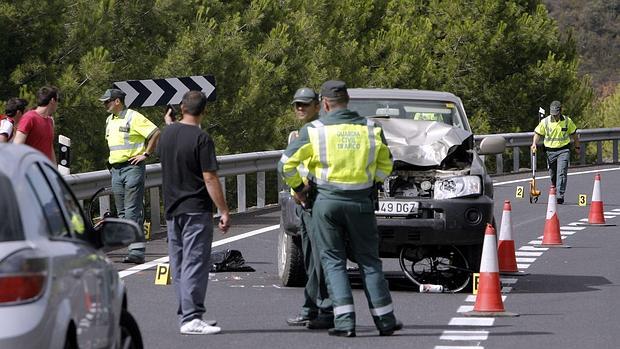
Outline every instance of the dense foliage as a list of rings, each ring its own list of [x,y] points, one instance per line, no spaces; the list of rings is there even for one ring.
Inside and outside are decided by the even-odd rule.
[[[219,0],[48,0],[43,7],[40,1],[24,0],[18,2],[2,0],[0,4],[0,43],[5,49],[0,59],[0,100],[19,94],[31,100],[33,91],[45,84],[58,85],[62,92],[61,105],[57,114],[57,133],[73,138],[74,172],[101,169],[107,155],[103,134],[106,113],[97,99],[114,81],[209,74],[216,76],[218,100],[209,106],[206,121],[216,139],[219,154],[234,153],[283,148],[288,131],[295,128],[289,101],[296,88],[306,85],[316,88],[327,79],[343,79],[352,87],[386,87],[443,90],[453,92],[462,98],[477,133],[526,131],[535,128],[538,106],[546,107],[555,99],[564,101],[565,109],[580,125],[594,98],[588,77],[581,78],[577,75],[579,58],[572,38],[560,36],[556,23],[539,0]],[[157,124],[162,124],[163,108],[143,108],[142,112]]]

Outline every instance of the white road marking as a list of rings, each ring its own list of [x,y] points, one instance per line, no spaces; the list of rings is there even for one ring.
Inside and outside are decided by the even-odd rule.
[[[541,245],[542,243],[542,241],[540,240],[533,240],[529,242],[528,243],[528,244],[533,245]]]
[[[519,262],[528,263],[532,263],[536,261],[536,258],[518,257],[516,257],[516,261]]]
[[[520,251],[516,251],[515,254],[516,257],[520,256],[527,257],[538,257],[542,255],[544,253],[540,252],[532,252]]]
[[[605,211],[604,214],[607,215],[613,215],[615,216],[620,215],[620,212],[613,212]]]
[[[612,211],[619,212],[620,212],[620,209],[612,209]]]
[[[620,168],[606,168],[608,169],[604,169],[592,170],[584,171],[568,173],[568,176],[574,176],[583,174],[596,173],[620,170]],[[494,186],[498,186],[508,184],[523,182],[530,182],[532,178],[524,178],[526,179],[521,179],[502,182],[497,182],[493,183]],[[543,179],[550,178],[550,176],[546,176],[537,177],[537,179]]]
[[[213,242],[212,247],[216,247],[232,242],[263,233],[279,229],[280,225],[273,225],[267,227],[245,233]],[[123,278],[148,269],[156,267],[160,263],[168,263],[170,257],[166,256],[155,260],[139,265],[120,271],[119,274],[120,278]]]
[[[434,349],[484,349],[484,347],[480,346],[435,346]]]
[[[528,269],[530,265],[531,264],[523,264],[517,263],[517,268],[520,269]]]
[[[513,287],[505,286],[503,288],[502,286],[501,293],[510,293],[512,291]]]
[[[586,229],[586,227],[576,226],[561,226],[560,229],[563,230],[567,230],[578,231]]]
[[[489,331],[451,331],[447,330],[443,332],[441,336],[440,335],[440,340],[464,341],[472,341],[476,340],[480,341],[487,340],[488,338]]]
[[[457,313],[463,313],[473,311],[474,306],[470,305],[462,305],[457,309]]]
[[[576,233],[575,231],[565,231],[561,230],[560,233],[562,235],[572,235]]]
[[[478,318],[468,317],[456,317],[451,319],[448,325],[451,326],[493,326],[495,319],[490,317],[482,317]]]
[[[521,251],[546,251],[549,249],[545,247],[544,247],[524,246],[523,246],[518,249]]]
[[[476,300],[476,295],[468,295],[465,300],[467,302],[475,302]],[[501,295],[502,301],[505,301],[507,297],[507,296]]]
[[[513,278],[500,278],[500,282],[503,284],[515,284],[518,280],[519,279]]]

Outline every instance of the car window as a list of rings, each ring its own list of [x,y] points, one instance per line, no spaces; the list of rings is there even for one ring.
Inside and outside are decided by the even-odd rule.
[[[41,170],[41,168],[36,164],[32,164],[27,172],[27,178],[32,188],[36,195],[46,219],[48,225],[50,236],[55,237],[64,237],[69,235],[69,231],[66,224],[63,212],[49,184]]]
[[[81,236],[85,230],[85,221],[79,204],[75,199],[70,190],[57,172],[48,165],[43,163],[42,167],[52,187],[57,194],[61,205],[67,214],[66,218],[69,222],[69,226],[73,236]]]
[[[0,226],[0,242],[7,241],[11,241],[24,240],[24,234],[19,212],[18,204],[10,179],[0,174],[0,215],[1,219]]]
[[[461,128],[465,128],[460,114],[455,104],[447,102],[437,101],[409,100],[356,99],[349,102],[349,109],[356,111],[362,116],[375,116],[391,118],[411,119],[417,121],[436,121]]]

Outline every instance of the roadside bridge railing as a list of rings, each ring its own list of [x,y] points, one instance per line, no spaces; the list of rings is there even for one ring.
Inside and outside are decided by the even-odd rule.
[[[250,209],[258,209],[277,203],[277,194],[282,185],[276,173],[276,167],[283,150],[274,150],[221,156],[217,157],[220,168],[218,174],[227,195],[229,207],[236,212],[244,212]],[[575,155],[578,165],[618,163],[618,142],[620,138],[620,128],[602,128],[600,129],[583,129],[578,132],[582,146],[579,154]],[[506,141],[506,149],[504,153],[496,154],[494,159],[485,158],[485,161],[491,173],[500,174],[506,173],[505,167],[513,167],[507,172],[512,173],[530,170],[522,167],[522,158],[529,167],[530,157],[530,149],[533,132],[513,133],[496,134],[504,137]],[[71,187],[79,200],[90,200],[99,189],[106,188],[97,199],[100,214],[110,210],[111,197],[110,186],[111,176],[108,170],[89,172],[63,176]],[[162,213],[162,205],[160,192],[162,182],[161,167],[159,163],[147,165],[145,186],[147,190],[145,206],[147,213],[147,218],[151,223],[151,231],[160,231]],[[477,135],[474,140],[478,143],[487,135]],[[250,191],[247,190],[248,183],[254,188]],[[248,208],[249,196],[252,200]],[[539,161],[544,162],[539,155]]]

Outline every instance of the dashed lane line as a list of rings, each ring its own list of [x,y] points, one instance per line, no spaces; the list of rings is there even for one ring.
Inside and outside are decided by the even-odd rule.
[[[488,339],[490,331],[470,330],[472,331],[462,331],[444,330],[440,336],[440,340],[451,341],[479,341],[475,345],[465,346],[447,346],[443,345],[435,346],[434,349],[463,348],[471,349],[476,348],[484,348],[479,346],[480,342]],[[518,270],[526,269],[549,248],[545,247],[538,247],[542,242],[543,235],[534,240],[530,241],[528,245],[522,246],[515,252]],[[483,318],[459,317],[452,317],[447,325],[454,326],[491,327],[494,325],[494,317]],[[580,219],[579,222],[573,222],[560,228],[561,238],[564,239],[586,228],[586,227],[577,226],[588,219]],[[501,294],[502,302],[506,302],[507,294],[511,292],[518,280],[518,278],[499,278],[502,285]],[[474,306],[466,304],[458,307],[457,314],[467,313],[473,310]],[[465,299],[465,303],[474,303],[476,300],[476,295],[468,295]],[[620,214],[620,209],[613,209],[619,214],[609,215],[613,219]]]

